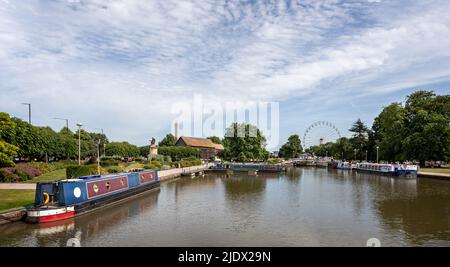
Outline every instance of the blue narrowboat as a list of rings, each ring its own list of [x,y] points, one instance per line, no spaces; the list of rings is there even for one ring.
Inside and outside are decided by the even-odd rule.
[[[53,182],[41,182],[36,185],[35,201],[33,206],[27,208],[27,212],[26,221],[32,223],[42,223],[49,222],[71,218],[102,207],[131,196],[159,187],[160,183],[157,170],[152,171],[145,171],[115,174],[105,175],[96,175],[80,177],[76,179],[69,179]]]

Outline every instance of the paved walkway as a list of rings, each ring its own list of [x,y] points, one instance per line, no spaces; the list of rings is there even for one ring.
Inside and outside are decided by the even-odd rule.
[[[0,190],[5,189],[29,189],[33,190],[36,188],[36,184],[34,183],[0,183]]]
[[[418,174],[419,177],[431,178],[440,179],[450,180],[450,174],[443,173],[425,172],[419,171]]]

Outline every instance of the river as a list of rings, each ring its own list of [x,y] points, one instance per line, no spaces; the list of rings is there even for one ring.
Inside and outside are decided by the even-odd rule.
[[[427,179],[410,180],[334,170],[307,168],[292,168],[287,173],[250,175],[244,174],[208,174],[202,177],[178,179],[163,183],[160,189],[149,192],[116,205],[68,221],[51,224],[31,225],[19,222],[0,227],[0,246],[220,246],[365,246],[369,238],[377,238],[383,246],[450,246],[450,182]]]

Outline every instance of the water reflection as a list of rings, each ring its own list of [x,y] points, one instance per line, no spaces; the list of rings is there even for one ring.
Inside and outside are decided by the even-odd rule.
[[[307,168],[290,168],[286,173],[249,175],[245,173],[223,174],[210,174],[194,178],[186,177],[162,184],[161,189],[140,196],[102,210],[67,221],[52,224],[32,225],[21,223],[0,226],[0,246],[206,246],[365,246],[368,239],[374,237],[380,240],[382,246],[425,245],[450,245],[450,182],[422,179],[412,180],[356,173],[348,171]]]
[[[449,194],[450,190],[450,183],[443,181],[435,181],[424,179],[418,180],[416,184],[411,181],[395,181],[389,192],[390,197],[383,196],[375,199],[375,206],[382,222],[390,232],[396,232],[400,231],[405,233],[405,237],[414,245],[427,245],[429,241],[436,245],[449,245],[450,235],[450,198]]]
[[[143,216],[157,205],[160,189],[156,189],[138,196],[100,210],[96,211],[77,217],[66,220],[42,224],[31,225],[19,222],[14,224],[4,226],[4,231],[0,229],[2,236],[0,245],[4,245],[4,241],[14,242],[23,238],[26,242],[21,245],[30,246],[39,246],[43,247],[52,246],[78,246],[83,245],[84,241],[94,239],[99,235],[110,230],[118,225],[124,224],[136,217]]]

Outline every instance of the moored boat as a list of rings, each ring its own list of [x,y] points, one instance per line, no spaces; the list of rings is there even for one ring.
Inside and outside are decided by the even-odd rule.
[[[42,223],[68,219],[87,212],[91,211],[154,188],[159,187],[160,183],[157,171],[145,171],[115,174],[113,175],[97,175],[81,177],[74,179],[70,179],[53,182],[45,182],[37,183],[36,187],[35,202],[33,206],[27,208],[27,212],[26,221],[30,223]]]
[[[399,176],[410,178],[417,178],[418,167],[417,165],[403,164],[390,164],[368,163],[357,163],[357,168],[356,166],[357,171],[374,173],[386,175]]]
[[[343,161],[341,161],[337,163],[336,169],[347,170],[351,170],[352,168],[352,164],[349,162]]]
[[[286,167],[280,164],[275,164],[253,163],[233,163],[225,164],[221,163],[211,167],[210,168],[209,170],[216,171],[223,171],[244,172],[281,172],[286,171]]]

